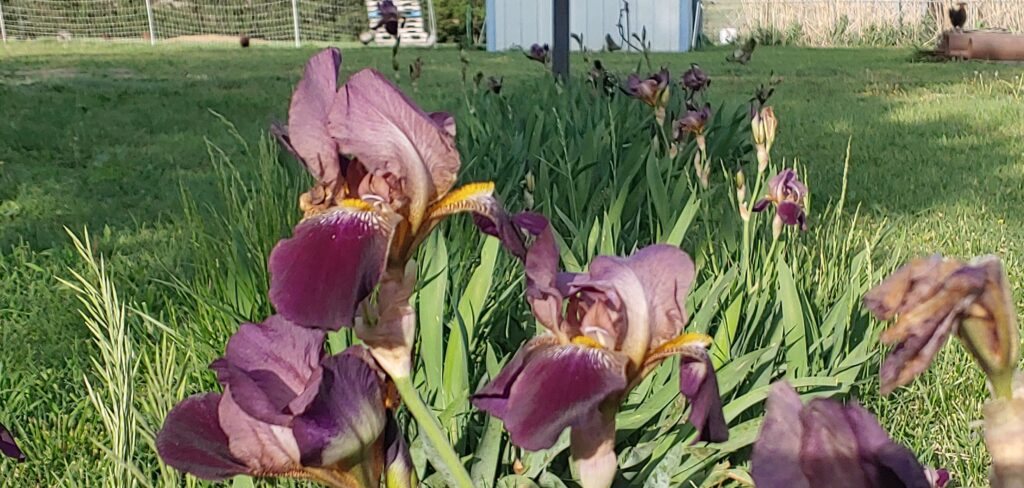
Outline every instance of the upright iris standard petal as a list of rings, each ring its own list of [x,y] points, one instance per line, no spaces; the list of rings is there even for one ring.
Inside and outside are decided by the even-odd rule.
[[[803,405],[797,393],[787,382],[777,382],[771,386],[766,405],[766,413],[758,438],[767,440],[755,443],[751,460],[751,475],[759,488],[812,488],[801,469],[801,446],[804,430],[800,415]]]
[[[233,396],[246,413],[261,421],[279,425],[287,425],[296,414],[302,413],[306,405],[304,399],[298,399],[313,382],[315,389],[319,380],[321,358],[323,354],[324,331],[302,328],[279,316],[272,316],[261,325],[248,323],[241,326],[228,342],[225,356],[211,364],[225,388],[230,385]]]
[[[318,394],[306,412],[295,418],[293,429],[301,455],[302,464],[316,466],[331,465],[343,460],[358,459],[364,455],[383,433],[386,421],[384,406],[384,395],[378,371],[368,364],[366,356],[359,347],[348,348],[345,353],[330,357],[323,362],[324,374]]]
[[[575,425],[611,396],[621,394],[626,387],[625,360],[611,352],[584,345],[569,344],[540,346],[526,352],[530,356],[514,363],[522,366],[517,375],[513,372],[494,388],[487,387],[475,396],[473,401],[476,406],[502,419],[513,443],[527,450],[539,450],[551,447],[565,428]]]
[[[6,456],[14,459],[20,462],[24,462],[26,457],[17,445],[10,431],[0,423],[0,453]]]
[[[678,336],[688,321],[685,304],[689,291],[693,284],[695,269],[692,259],[684,252],[677,247],[666,245],[652,245],[639,250],[625,260],[626,265],[632,270],[642,284],[649,307],[649,312],[651,335],[651,347],[655,348]]]
[[[375,30],[383,26],[388,34],[394,36],[398,36],[399,23],[401,19],[399,10],[392,0],[384,0],[377,3],[380,19],[377,24],[372,28]]]
[[[386,77],[373,69],[364,69],[351,77],[339,93],[330,114],[330,133],[338,142],[342,153],[355,157],[364,165],[371,174],[385,173],[397,176],[398,188],[408,202],[407,217],[414,233],[419,229],[428,206],[450,190],[455,181],[460,164],[460,159],[454,143],[452,124],[445,119],[440,123],[414,104]]]
[[[860,488],[929,488],[930,484],[921,465],[907,449],[893,442],[879,425],[872,415],[856,404],[846,405],[827,399],[816,399],[803,406],[796,392],[788,383],[779,382],[772,385],[767,404],[767,413],[753,451],[751,473],[757,488],[809,488],[822,486]]]
[[[372,292],[379,279],[386,261],[393,226],[388,216],[383,215],[370,205],[359,201],[346,201],[343,205],[305,220],[296,227],[293,237],[280,241],[271,252],[269,260],[271,302],[282,316],[302,326],[332,330],[352,325],[357,305]]]
[[[684,113],[682,117],[673,122],[673,136],[675,140],[680,141],[689,135],[699,136],[704,134],[706,125],[712,114],[710,104],[706,104],[698,109],[695,107],[691,107]]]
[[[157,450],[163,462],[179,470],[207,480],[222,480],[241,474],[247,473],[251,470],[232,455],[228,446],[228,439],[221,427],[218,410],[221,394],[207,393],[188,398],[174,407],[168,415],[156,441]]]
[[[728,427],[725,419],[716,375],[711,360],[704,349],[691,353],[684,353],[680,360],[680,390],[690,403],[690,415],[688,420],[698,432],[697,441],[716,442],[723,442],[728,440]]]
[[[630,74],[627,78],[626,84],[623,90],[628,95],[638,99],[652,107],[664,107],[668,100],[669,92],[668,88],[670,75],[667,69],[663,68],[658,72],[645,79],[641,79],[639,75],[635,74]]]
[[[328,114],[338,90],[338,74],[341,64],[341,52],[336,48],[328,48],[313,56],[307,63],[304,74],[293,94],[289,110],[287,134],[281,134],[286,145],[298,158],[318,182],[330,185],[339,178],[341,167],[337,143],[328,133]]]

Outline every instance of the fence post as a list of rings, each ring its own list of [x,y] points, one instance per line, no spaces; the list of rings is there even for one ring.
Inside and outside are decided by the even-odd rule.
[[[552,69],[555,76],[565,82],[569,82],[569,44],[570,34],[569,29],[570,7],[569,0],[553,0],[553,21],[552,60]]]
[[[151,0],[147,0],[145,1],[147,12],[148,23],[150,38],[150,43],[155,46],[156,42],[155,27],[152,8],[151,4]]]
[[[293,26],[294,24],[294,35],[295,47],[301,47],[300,36],[300,28],[298,12],[298,0],[292,0]]]
[[[5,25],[4,21],[2,1],[0,1],[0,38],[2,38],[3,43],[7,45],[7,37]]]

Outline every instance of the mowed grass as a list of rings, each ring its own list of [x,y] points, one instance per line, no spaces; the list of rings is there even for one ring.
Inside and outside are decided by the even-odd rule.
[[[172,314],[175,304],[161,290],[170,278],[188,278],[194,245],[182,223],[181,189],[198,199],[214,201],[217,177],[207,152],[207,140],[232,153],[242,151],[223,121],[233,122],[242,138],[253,144],[274,118],[284,119],[291,90],[307,58],[317,49],[159,46],[43,43],[0,47],[0,297],[0,422],[12,427],[31,459],[17,480],[4,475],[13,464],[0,460],[0,484],[7,486],[50,486],[95,471],[101,427],[85,393],[83,377],[89,374],[94,351],[72,295],[56,281],[80,266],[63,228],[90,230],[123,292],[150,310]],[[747,100],[758,84],[781,78],[772,102],[781,121],[775,157],[799,161],[808,171],[807,179],[818,201],[839,197],[847,143],[851,144],[848,210],[861,206],[864,219],[892,224],[883,252],[905,256],[936,252],[965,257],[995,252],[1005,260],[1019,303],[1023,294],[1024,204],[1024,69],[1019,65],[980,63],[911,63],[909,50],[759,48],[749,66],[726,64],[724,50],[675,55],[653,55],[652,64],[669,66],[675,79],[694,61],[712,75],[714,100]],[[924,379],[886,399],[875,397],[876,385],[865,384],[865,403],[881,416],[882,424],[929,463],[950,468],[963,486],[984,485],[986,460],[979,433],[972,425],[985,394],[981,377],[959,346],[948,347]],[[422,50],[402,50],[401,84],[427,110],[461,110],[463,93],[458,52],[452,49]],[[514,90],[518,80],[547,76],[541,67],[518,54],[473,53],[469,73],[504,76],[505,90]],[[344,73],[368,66],[390,73],[390,52],[385,49],[344,49]],[[597,55],[619,73],[635,67],[642,59],[635,54]],[[406,66],[417,56],[424,60],[424,74],[415,90],[408,84]],[[573,66],[581,72],[587,69],[578,55]]]

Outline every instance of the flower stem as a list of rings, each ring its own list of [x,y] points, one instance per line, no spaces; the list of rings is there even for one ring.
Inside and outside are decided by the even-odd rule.
[[[438,420],[421,398],[413,385],[410,376],[398,378],[392,377],[404,404],[416,420],[418,424],[420,433],[425,435],[427,441],[431,444],[438,454],[444,466],[434,466],[436,470],[450,475],[457,488],[473,488],[473,482],[461,460],[449,442]]]

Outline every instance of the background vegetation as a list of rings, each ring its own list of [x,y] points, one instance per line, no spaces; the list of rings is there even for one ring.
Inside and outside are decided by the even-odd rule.
[[[99,485],[101,479],[135,479],[108,461],[123,454],[148,471],[158,465],[146,455],[159,413],[189,392],[213,384],[204,365],[218,354],[238,320],[259,318],[267,312],[261,273],[267,249],[296,217],[290,200],[307,183],[292,164],[278,164],[273,145],[259,138],[272,116],[284,117],[290,91],[310,50],[14,44],[0,52],[0,422],[13,427],[31,462],[0,464],[3,486]],[[773,103],[781,121],[775,161],[800,159],[816,201],[811,222],[832,238],[825,202],[836,202],[843,191],[844,158],[851,138],[847,202],[837,222],[851,222],[856,214],[861,230],[889,225],[878,252],[879,266],[925,251],[965,256],[995,252],[1005,259],[1012,283],[1021,283],[1024,87],[1019,69],[1004,64],[909,64],[907,50],[759,49],[748,67],[723,62],[726,51],[654,56],[678,76],[691,62],[699,62],[713,77],[714,100],[727,102],[726,115],[749,98],[751,88],[771,77],[781,78]],[[525,172],[538,181],[532,197],[549,214],[574,208],[574,199],[593,197],[559,181],[567,175],[594,174],[610,158],[590,138],[606,123],[637,141],[646,127],[640,104],[613,103],[615,117],[599,117],[593,109],[559,120],[557,114],[579,103],[553,93],[550,103],[527,105],[539,87],[550,86],[540,66],[516,54],[471,53],[471,69],[505,77],[507,98],[500,99],[461,89],[457,51],[404,51],[400,56],[425,59],[424,76],[411,96],[430,109],[454,109],[458,120],[467,178],[498,174],[502,193],[511,204],[524,207]],[[949,348],[923,380],[885,400],[869,394],[878,389],[871,382],[861,384],[864,400],[898,439],[910,445],[926,462],[949,468],[965,487],[983,484],[986,463],[978,434],[970,427],[983,397],[982,380],[959,349]],[[425,257],[447,255],[450,286],[431,289],[449,297],[441,325],[478,313],[474,299],[500,314],[472,319],[481,326],[479,337],[505,337],[510,351],[530,329],[522,329],[522,308],[515,296],[515,267],[487,247],[452,243],[466,239],[466,222],[451,224]],[[579,262],[595,252],[625,251],[672,228],[686,210],[689,192],[668,200],[669,215],[644,207],[616,227],[604,212],[615,200],[615,191],[644,187],[661,177],[630,182],[611,191],[597,206],[578,199],[575,208],[584,210],[556,221]],[[104,268],[126,304],[141,313],[94,318],[94,324],[125,322],[133,340],[123,343],[105,327],[89,329],[78,312],[77,292],[57,280],[62,277],[82,290],[86,283],[105,283],[99,265],[84,263],[62,226],[90,228],[92,251],[107,257]],[[706,278],[727,275],[715,269],[715,252],[698,255],[708,287],[695,294],[694,307],[712,304],[694,326],[722,331],[719,304],[731,305],[746,287],[723,287],[724,300],[706,298],[718,286]],[[854,270],[847,260],[832,257],[852,255],[812,245],[816,235],[806,236],[808,249],[822,249],[819,256],[789,255],[790,263],[806,263],[795,276],[800,291],[825,289],[813,267]],[[386,50],[345,50],[346,74],[366,65],[389,71],[390,59]],[[507,351],[471,348],[473,365],[448,371],[467,371],[465,387],[472,385]],[[111,425],[109,412],[118,411],[117,397],[84,385],[129,389],[140,416],[122,415],[131,425]],[[841,293],[801,294],[802,314],[812,324],[827,323],[817,305],[837,302]],[[621,166],[671,170],[651,164],[645,152],[623,147]],[[453,439],[475,444],[480,432],[467,433],[468,418],[450,415]],[[683,247],[694,252],[719,244],[702,236],[701,216]],[[484,297],[464,296],[483,276],[495,276],[487,288],[499,290]],[[110,442],[111,432],[140,432],[138,447]],[[637,473],[669,452],[638,452]],[[611,66],[624,70],[636,65],[629,55],[604,56]],[[872,232],[853,232],[848,250],[870,245]],[[450,397],[435,391],[434,406],[456,413]],[[764,330],[756,315],[743,314],[751,330]],[[679,411],[653,423],[673,426]],[[137,381],[108,381],[126,372]],[[173,482],[175,473],[157,473],[162,481]],[[882,271],[855,274],[865,281]],[[130,361],[106,360],[109,351]],[[604,229],[617,232],[614,239],[603,239]]]

